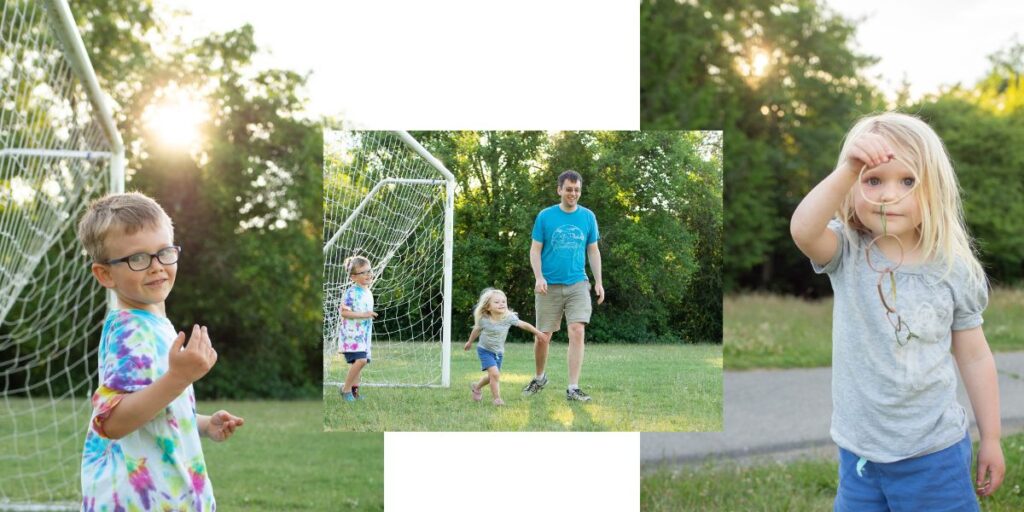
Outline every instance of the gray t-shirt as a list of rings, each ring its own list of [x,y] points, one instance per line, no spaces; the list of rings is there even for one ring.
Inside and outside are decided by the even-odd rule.
[[[494,322],[489,315],[482,315],[479,321],[479,326],[481,329],[479,340],[479,347],[498,354],[502,354],[504,349],[504,345],[510,328],[518,323],[519,319],[516,313],[509,313],[502,319]]]
[[[832,220],[828,226],[838,237],[839,247],[834,258],[826,266],[813,265],[815,272],[828,274],[834,291],[832,380],[833,410],[830,434],[837,445],[869,461],[886,463],[931,453],[951,446],[963,438],[968,427],[966,412],[956,399],[957,380],[951,349],[952,331],[970,329],[983,324],[982,312],[987,304],[987,284],[971,282],[966,266],[958,262],[944,279],[945,266],[937,263],[905,264],[896,271],[897,297],[895,308],[915,336],[902,346],[898,343],[877,290],[879,274],[867,266],[865,248],[870,241],[864,234],[850,240],[839,220]],[[874,246],[871,250],[872,263],[878,270],[894,265]],[[882,281],[885,293],[889,291],[889,277]]]

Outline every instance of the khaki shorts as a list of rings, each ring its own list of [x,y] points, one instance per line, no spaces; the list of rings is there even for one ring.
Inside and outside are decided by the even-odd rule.
[[[556,332],[560,330],[563,313],[567,323],[589,323],[592,311],[589,281],[582,281],[571,285],[548,285],[546,294],[535,293],[535,306],[537,329],[542,332]]]

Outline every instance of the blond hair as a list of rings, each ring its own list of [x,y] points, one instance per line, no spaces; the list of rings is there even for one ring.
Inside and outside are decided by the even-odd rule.
[[[847,134],[839,158],[839,165],[846,161],[852,142],[865,133],[872,133],[882,136],[892,147],[899,161],[913,170],[917,176],[918,186],[913,192],[918,203],[922,219],[919,227],[920,247],[925,260],[941,262],[946,268],[943,278],[949,275],[957,261],[963,263],[970,278],[978,283],[985,280],[985,274],[976,254],[976,250],[965,223],[958,181],[951,160],[941,139],[929,125],[915,116],[896,112],[887,112],[880,114],[867,116],[859,120]],[[844,224],[851,241],[860,239],[855,234],[869,231],[857,216],[854,207],[855,186],[844,200],[837,214]]]
[[[158,229],[165,226],[169,229],[173,239],[173,222],[161,206],[153,199],[139,192],[127,192],[129,193],[110,194],[92,202],[80,220],[77,233],[78,239],[94,262],[101,262],[110,258],[106,248],[106,240],[114,233],[129,236],[146,228]]]
[[[356,270],[361,268],[365,266],[372,266],[368,258],[361,256],[352,256],[347,258],[343,262],[343,267],[346,271],[350,275]]]
[[[492,297],[497,294],[505,297],[507,303],[507,297],[503,291],[499,289],[488,287],[482,292],[474,309],[473,315],[474,319],[474,327],[480,327],[480,320],[485,313],[492,317],[494,313],[490,311],[489,304]],[[508,308],[507,307],[505,312],[501,318],[505,318],[508,314],[514,314],[514,311]]]

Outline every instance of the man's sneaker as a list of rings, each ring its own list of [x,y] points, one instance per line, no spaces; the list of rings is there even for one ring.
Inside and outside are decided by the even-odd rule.
[[[586,402],[591,400],[591,397],[583,392],[581,389],[576,388],[576,389],[567,390],[566,395],[567,401],[575,401]]]
[[[537,393],[544,388],[548,381],[545,373],[539,380],[535,377],[531,379],[530,383],[523,389],[523,396],[529,396]]]

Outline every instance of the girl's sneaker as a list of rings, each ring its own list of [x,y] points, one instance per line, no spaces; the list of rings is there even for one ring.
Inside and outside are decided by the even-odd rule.
[[[359,386],[353,386],[352,391],[353,396],[358,400],[362,400],[364,399],[359,393]]]
[[[498,398],[493,400],[493,404],[496,406],[503,406],[506,404],[505,403],[502,399]]]
[[[472,397],[473,401],[477,401],[477,402],[482,400],[482,391],[476,388],[475,384],[471,383],[471,389]]]
[[[356,399],[353,393],[351,392],[342,392],[342,396],[344,401],[351,402],[355,401]]]

